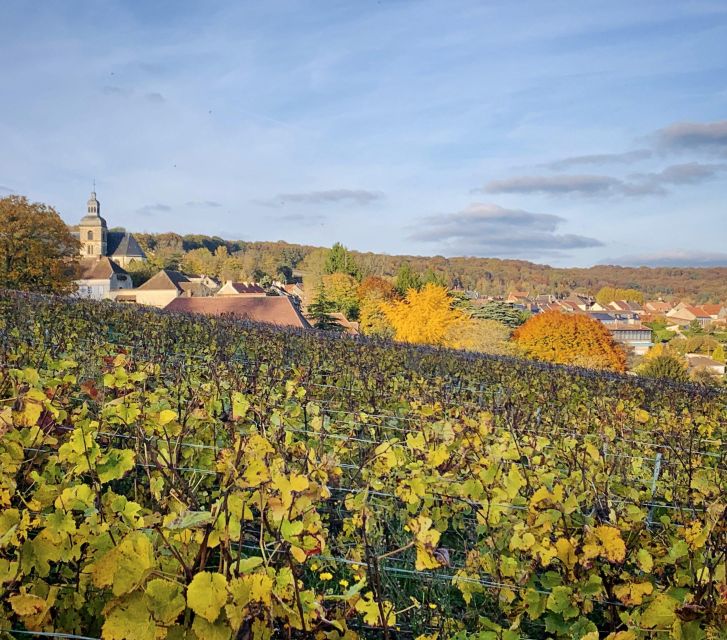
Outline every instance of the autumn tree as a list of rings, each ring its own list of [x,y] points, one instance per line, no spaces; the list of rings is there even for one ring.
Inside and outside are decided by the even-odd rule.
[[[514,332],[513,338],[529,357],[559,364],[574,365],[599,369],[609,369],[617,371],[626,371],[626,355],[614,341],[608,329],[601,322],[580,314],[568,314],[557,311],[548,311],[534,316]]]
[[[450,347],[483,353],[498,355],[519,355],[520,351],[515,343],[510,340],[511,329],[503,324],[494,320],[486,319],[471,319],[464,322],[453,324],[448,331],[445,338],[445,344]]]
[[[641,291],[631,288],[602,287],[596,295],[596,301],[600,304],[604,306],[613,301],[620,300],[631,302],[644,303],[644,295]]]
[[[324,288],[327,298],[331,302],[333,310],[343,313],[348,320],[355,320],[358,316],[359,310],[358,283],[355,278],[350,275],[343,273],[337,272],[332,274],[323,276],[322,281],[322,288]]]
[[[25,197],[13,195],[0,199],[0,287],[11,289],[49,293],[67,294],[75,291],[74,276],[74,260],[79,252],[79,244],[53,207],[40,203],[31,203]]]
[[[636,371],[641,375],[647,377],[661,379],[666,379],[678,382],[685,382],[689,380],[688,369],[682,358],[669,354],[663,354],[649,359],[642,364]]]
[[[391,302],[397,295],[395,288],[389,281],[377,276],[369,276],[362,281],[358,288],[359,304],[359,329],[364,335],[390,338],[394,336],[394,330],[391,324],[387,319],[381,307],[382,302]]]
[[[446,345],[448,334],[457,324],[466,322],[467,318],[460,310],[454,308],[450,297],[444,287],[429,283],[419,291],[410,288],[404,300],[382,303],[381,307],[385,316],[394,328],[395,338],[399,341],[437,345]]]
[[[725,363],[726,358],[724,345],[720,344],[714,349],[711,355],[712,359],[716,361],[721,363]]]
[[[358,288],[358,296],[361,301],[368,297],[375,297],[384,300],[390,300],[397,296],[397,292],[394,286],[390,281],[378,276],[367,276],[360,284]]]

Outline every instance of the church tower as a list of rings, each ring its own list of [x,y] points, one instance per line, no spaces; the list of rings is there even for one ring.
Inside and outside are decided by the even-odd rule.
[[[108,234],[107,225],[105,219],[100,216],[100,204],[94,191],[91,195],[87,203],[87,213],[81,220],[79,224],[79,237],[81,245],[80,254],[85,257],[101,257],[107,255],[107,238]]]

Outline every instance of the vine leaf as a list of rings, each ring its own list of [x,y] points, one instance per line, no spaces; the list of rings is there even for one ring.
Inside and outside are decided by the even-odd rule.
[[[665,594],[658,594],[642,614],[640,620],[642,626],[648,628],[661,628],[670,627],[673,623],[675,619],[675,610],[679,603],[677,600]]]
[[[216,620],[222,608],[227,603],[227,580],[223,574],[208,572],[200,572],[195,575],[187,590],[187,603],[194,612],[212,623]]]
[[[102,640],[155,640],[155,625],[152,619],[143,594],[139,592],[127,597],[120,601],[112,601],[111,606],[105,610],[105,621],[102,628]]]
[[[95,562],[92,578],[95,586],[100,587],[112,586],[113,593],[117,596],[130,592],[140,585],[155,565],[155,560],[153,546],[148,537],[140,531],[134,531],[124,538],[122,542]]]
[[[173,623],[186,606],[185,599],[182,593],[182,588],[179,584],[163,579],[153,579],[146,585],[147,607],[156,621],[166,626]]]

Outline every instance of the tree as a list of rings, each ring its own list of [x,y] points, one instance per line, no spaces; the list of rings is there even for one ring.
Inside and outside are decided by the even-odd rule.
[[[601,322],[580,314],[569,314],[556,311],[548,311],[534,316],[514,332],[513,338],[529,357],[555,363],[582,366],[592,368],[626,371],[626,358],[624,352],[614,341],[608,329]]]
[[[394,329],[386,317],[381,307],[381,303],[391,301],[396,297],[397,293],[393,285],[389,281],[377,276],[369,276],[362,281],[358,288],[359,306],[359,329],[364,335],[390,338],[394,337]]]
[[[721,363],[725,363],[726,359],[724,345],[720,344],[714,349],[711,355],[712,359],[716,361]]]
[[[29,291],[66,294],[75,291],[75,260],[79,252],[79,244],[53,207],[40,203],[31,203],[23,196],[10,196],[0,199],[0,287]]]
[[[335,310],[333,304],[326,294],[325,287],[321,286],[316,297],[314,302],[307,307],[307,315],[312,321],[312,325],[317,329],[328,331],[334,331],[338,332],[343,331],[344,327],[330,314]]]
[[[381,307],[385,316],[394,328],[395,338],[399,341],[437,345],[446,345],[448,333],[458,324],[466,322],[467,318],[461,311],[453,308],[452,301],[445,288],[431,283],[426,285],[419,291],[410,288],[404,300],[382,303]]]
[[[445,344],[450,347],[483,353],[499,355],[516,355],[520,352],[515,343],[510,341],[511,329],[503,324],[494,320],[486,319],[474,319],[461,323],[454,324],[448,331],[445,340]]]
[[[383,299],[373,295],[371,295],[362,299],[360,303],[359,316],[359,330],[364,335],[385,338],[393,338],[395,334],[394,328],[388,320],[382,308]]]
[[[361,283],[358,288],[358,296],[361,301],[368,297],[375,297],[381,300],[390,300],[397,296],[397,291],[390,281],[377,276],[367,276]]]
[[[640,291],[632,288],[622,289],[624,288],[602,287],[596,295],[596,301],[600,304],[604,306],[613,301],[620,300],[631,302],[644,303],[644,294]]]
[[[524,323],[530,316],[530,314],[517,308],[512,305],[497,301],[491,301],[480,307],[472,307],[470,313],[474,319],[493,320],[503,324],[511,328],[516,328]]]
[[[414,290],[418,291],[422,286],[421,277],[413,271],[409,262],[404,262],[400,267],[397,274],[395,282],[395,288],[402,296],[406,296],[410,290]]]
[[[687,368],[683,360],[673,355],[663,354],[650,359],[644,362],[636,371],[641,375],[647,377],[661,379],[667,379],[679,382],[685,382],[689,380]]]
[[[326,260],[324,269],[326,274],[343,273],[358,278],[359,276],[359,268],[353,255],[340,243],[335,243],[326,256]]]
[[[344,313],[347,319],[354,320],[358,317],[359,310],[358,283],[352,276],[341,272],[337,272],[332,274],[324,276],[322,280],[322,285],[328,299],[332,304],[332,310]]]

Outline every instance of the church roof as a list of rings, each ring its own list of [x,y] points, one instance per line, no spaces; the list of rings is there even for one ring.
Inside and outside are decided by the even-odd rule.
[[[110,231],[107,235],[107,254],[111,256],[120,257],[146,257],[144,252],[132,234],[125,232]]]
[[[105,219],[99,215],[89,214],[80,219],[79,226],[100,226],[104,227],[107,226]]]
[[[125,270],[116,263],[107,257],[99,257],[97,258],[83,258],[78,261],[78,280],[102,280],[111,278],[115,274],[128,274]]]

